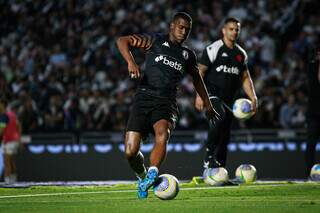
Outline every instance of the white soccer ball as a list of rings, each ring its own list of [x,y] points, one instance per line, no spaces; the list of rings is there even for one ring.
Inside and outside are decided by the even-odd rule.
[[[313,181],[320,181],[320,164],[315,164],[312,168],[310,172],[310,179]]]
[[[245,120],[250,118],[251,116],[252,118],[253,112],[251,111],[251,107],[252,103],[249,99],[243,98],[239,98],[241,99],[238,99],[234,102],[232,110],[233,111],[233,115],[237,118],[241,120]]]
[[[235,172],[236,179],[240,181],[242,183],[251,183],[255,181],[257,177],[257,173],[256,169],[253,165],[247,164],[241,164],[236,170],[236,174]]]
[[[154,192],[155,194],[159,199],[166,200],[174,199],[177,195],[179,191],[179,182],[175,176],[168,174],[163,174],[159,176],[159,180],[157,182],[154,187]]]
[[[222,167],[218,167],[220,168],[209,168],[204,170],[203,177],[205,183],[214,186],[220,186],[226,183],[229,179],[228,173],[226,169]]]

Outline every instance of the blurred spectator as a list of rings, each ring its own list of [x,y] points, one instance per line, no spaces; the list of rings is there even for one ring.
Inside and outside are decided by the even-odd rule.
[[[61,95],[60,97],[57,93],[56,95],[52,95],[49,100],[49,103],[45,109],[44,116],[44,129],[48,131],[60,131],[64,129],[64,114],[63,109]]]
[[[37,130],[39,126],[38,125],[38,110],[36,104],[32,99],[30,96],[28,96],[24,98],[23,102],[19,108],[18,111],[18,116],[21,124],[22,132],[26,133],[27,134],[33,132]]]
[[[280,123],[286,127],[291,121],[291,128],[300,128],[304,126],[304,119],[306,88],[305,60],[308,48],[313,45],[320,31],[320,18],[318,14],[319,2],[292,0],[288,1],[266,0],[255,1],[251,0],[197,1],[161,0],[150,1],[126,0],[119,1],[113,0],[76,1],[70,0],[51,1],[47,0],[39,1],[34,0],[24,1],[9,0],[0,2],[2,18],[0,25],[1,34],[0,47],[0,91],[11,100],[19,100],[21,104],[19,111],[25,131],[62,130],[98,130],[123,131],[132,97],[132,92],[137,83],[128,79],[126,68],[115,47],[114,39],[123,34],[147,32],[160,32],[167,28],[166,24],[175,11],[185,11],[193,15],[194,24],[188,44],[198,55],[206,45],[219,37],[221,24],[227,16],[234,16],[243,22],[240,42],[247,51],[250,60],[248,62],[259,99],[263,100],[257,115],[241,127],[278,128]],[[182,116],[177,128],[183,129],[194,129],[205,128],[202,115],[194,111],[192,100],[194,93],[190,79],[183,79],[179,104]],[[280,109],[289,94],[294,94],[296,101],[297,109],[289,123],[280,114]],[[33,123],[28,128],[27,122]]]
[[[288,98],[287,103],[283,104],[280,110],[280,123],[283,128],[289,128],[293,127],[293,118],[296,113],[297,113],[298,109],[298,107],[295,101],[295,97],[292,95],[291,94]]]

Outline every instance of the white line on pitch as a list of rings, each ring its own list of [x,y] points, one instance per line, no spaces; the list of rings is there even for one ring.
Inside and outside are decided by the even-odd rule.
[[[10,198],[14,198],[33,197],[54,196],[67,195],[76,195],[95,194],[99,194],[118,193],[123,193],[136,192],[136,190],[132,190],[122,190],[102,191],[98,191],[78,192],[70,192],[56,193],[52,193],[32,194],[12,195],[8,195],[0,196],[0,199]],[[180,190],[184,191],[197,190],[205,190],[212,189],[210,190],[219,189],[226,189],[239,188],[236,186],[224,186],[222,187],[193,187],[181,188]],[[256,187],[260,187],[263,185],[246,185],[245,187],[256,188]],[[269,186],[289,186],[285,184],[275,184],[273,185],[266,185]]]
[[[134,192],[137,190],[119,190],[115,191],[98,191],[80,192],[74,192],[56,193],[50,193],[36,194],[32,194],[14,195],[0,196],[0,199],[7,198],[12,198],[29,197],[34,197],[51,196],[68,195],[74,195],[91,194],[96,194],[113,193],[121,193]]]

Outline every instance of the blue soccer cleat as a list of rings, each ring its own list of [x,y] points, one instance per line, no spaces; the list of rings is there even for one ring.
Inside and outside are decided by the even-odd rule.
[[[144,180],[140,182],[139,187],[142,191],[147,192],[149,188],[153,186],[156,182],[158,178],[158,172],[154,169],[150,169],[147,174]]]
[[[144,199],[148,197],[148,191],[145,191],[141,189],[141,185],[143,181],[144,180],[139,180],[138,183],[138,198],[140,199]]]

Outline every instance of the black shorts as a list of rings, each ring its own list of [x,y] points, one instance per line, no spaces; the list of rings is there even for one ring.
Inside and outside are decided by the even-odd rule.
[[[173,129],[175,126],[179,113],[176,101],[171,99],[163,98],[159,97],[155,97],[148,94],[139,92],[135,96],[131,111],[129,117],[127,125],[126,131],[134,131],[139,132],[143,134],[154,133],[153,129],[153,125],[158,121],[162,119],[167,120],[171,122]]]

